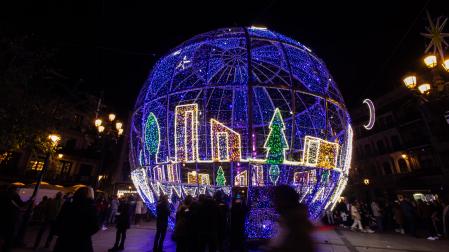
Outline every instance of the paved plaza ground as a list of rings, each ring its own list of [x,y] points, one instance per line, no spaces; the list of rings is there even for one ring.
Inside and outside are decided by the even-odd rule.
[[[419,239],[408,236],[393,233],[373,234],[355,232],[339,229],[331,229],[324,231],[318,231],[313,233],[320,252],[362,252],[373,251],[384,252],[388,251],[403,252],[425,252],[429,251],[442,252],[449,252],[449,240],[429,241],[425,239]],[[150,252],[152,247],[155,230],[154,221],[140,226],[133,226],[128,232],[125,252]],[[107,230],[98,232],[93,237],[94,248],[96,252],[103,252],[112,247],[115,237],[115,228],[112,227]],[[164,246],[164,251],[168,252],[175,251],[175,245],[170,238],[172,233],[168,233]],[[26,243],[32,245],[36,229],[32,228],[27,236]],[[21,252],[32,251],[32,249],[17,249],[13,251]],[[49,252],[49,250],[44,249],[40,249],[39,252]],[[250,250],[254,252],[260,250]]]

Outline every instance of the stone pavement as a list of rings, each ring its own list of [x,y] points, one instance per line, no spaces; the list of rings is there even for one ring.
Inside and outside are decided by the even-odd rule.
[[[331,229],[324,231],[318,231],[313,234],[317,243],[319,252],[385,252],[389,251],[400,252],[449,252],[449,240],[429,241],[425,239],[419,239],[405,235],[395,234],[397,233],[372,234],[356,232],[352,232],[348,230],[336,229],[338,230]],[[138,226],[134,226],[128,231],[125,252],[151,252],[155,230],[154,222]],[[93,236],[94,251],[98,252],[103,252],[112,247],[115,240],[115,228],[113,227],[107,230],[99,232]],[[167,233],[166,239],[164,245],[164,251],[168,252],[175,251],[175,245],[170,238],[172,233]],[[31,229],[26,240],[26,244],[33,244],[35,232]],[[33,251],[30,249],[16,249],[15,252],[28,252]],[[48,252],[50,250],[40,249],[41,252]]]

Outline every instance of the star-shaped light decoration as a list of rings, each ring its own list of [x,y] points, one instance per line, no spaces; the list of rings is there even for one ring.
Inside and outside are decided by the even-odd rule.
[[[187,56],[184,56],[182,60],[180,61],[176,67],[176,69],[182,68],[180,69],[184,70],[191,61],[187,59]]]
[[[444,27],[447,21],[447,17],[443,17],[441,16],[437,18],[435,24],[430,16],[429,12],[426,12],[429,24],[426,28],[427,33],[421,33],[421,35],[431,40],[430,41],[426,48],[425,53],[427,53],[432,50],[433,54],[439,54],[442,60],[444,60],[444,53],[445,49],[449,46],[445,39],[447,37],[449,37],[449,33],[443,33]]]

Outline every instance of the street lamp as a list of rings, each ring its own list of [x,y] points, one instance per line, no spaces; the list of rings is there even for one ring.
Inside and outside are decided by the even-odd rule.
[[[449,72],[449,58],[447,58],[447,60],[446,58],[442,64],[443,68],[447,71]]]
[[[426,95],[430,93],[431,85],[429,83],[425,83],[418,86],[418,88],[419,92],[422,94]]]
[[[59,135],[55,134],[51,134],[47,136],[49,137],[48,138],[51,142],[53,146],[56,146],[61,139],[61,137]]]
[[[363,181],[363,183],[367,186],[370,184],[370,180],[367,178],[366,177]]]
[[[412,89],[414,89],[416,86],[416,76],[414,75],[410,75],[406,76],[403,80],[403,81],[407,88]]]
[[[424,62],[427,67],[430,68],[435,68],[433,67],[437,66],[437,57],[435,55],[431,54],[432,55],[429,55],[424,58]]]
[[[102,120],[100,119],[96,119],[95,122],[95,127],[98,127],[102,125]]]
[[[116,144],[119,138],[120,138],[124,131],[122,122],[118,121],[117,115],[114,113],[110,113],[102,116],[104,118],[108,118],[103,122],[99,117],[95,121],[95,126],[98,133],[98,137],[101,145],[99,148],[101,152],[101,158],[99,167],[96,171],[96,175],[97,179],[95,182],[94,188],[99,188],[101,183],[105,183],[110,177],[105,172],[104,166],[106,157],[106,147],[109,146],[106,141],[114,140]],[[99,116],[99,112],[98,109],[96,115]]]
[[[449,72],[449,58],[445,58],[445,45],[447,45],[445,38],[449,37],[449,33],[445,33],[444,29],[447,22],[447,17],[437,17],[436,22],[429,16],[431,15],[427,12],[428,25],[426,27],[426,32],[420,34],[430,40],[424,52],[426,54],[422,61],[429,71],[430,72],[422,75],[432,75],[431,82],[425,82],[422,80],[422,76],[410,75],[405,77],[403,81],[406,87],[411,90],[415,91],[415,93],[419,94],[424,101],[429,102],[429,100],[423,96],[431,95],[438,100],[449,96],[449,82],[443,78],[445,73]]]
[[[116,129],[118,130],[122,129],[123,124],[121,122],[117,122],[116,125]]]
[[[97,127],[99,133],[102,133],[105,129],[105,127],[101,125],[99,127],[98,125],[98,129]]]

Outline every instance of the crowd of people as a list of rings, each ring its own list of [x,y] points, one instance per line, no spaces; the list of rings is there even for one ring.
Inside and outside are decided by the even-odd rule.
[[[32,222],[37,223],[37,234],[34,241],[34,249],[40,248],[44,234],[48,233],[43,246],[56,252],[63,251],[79,251],[88,252],[93,250],[91,236],[100,230],[112,225],[116,226],[116,237],[113,247],[108,251],[120,251],[124,249],[128,229],[133,224],[138,225],[142,218],[147,216],[146,208],[141,200],[133,196],[119,198],[115,197],[107,198],[100,194],[95,199],[93,189],[89,187],[80,187],[73,193],[63,194],[59,191],[52,199],[45,196],[35,207],[33,199],[26,202],[22,201],[15,187],[11,186],[0,192],[0,251],[10,251],[17,239],[21,213],[29,206],[33,206],[33,215]],[[221,191],[217,191],[213,197],[204,194],[194,198],[188,195],[175,209],[171,209],[167,195],[160,195],[156,208],[156,229],[153,251],[157,252],[162,251],[165,238],[169,225],[173,225],[174,229],[171,238],[176,242],[176,251],[246,251],[244,226],[248,210],[243,198],[238,194],[231,199]],[[273,205],[279,213],[279,233],[271,242],[265,245],[265,251],[294,251],[300,241],[305,251],[313,251],[313,244],[309,235],[312,227],[307,218],[307,208],[298,201],[298,194],[288,186],[278,186],[273,193]],[[174,223],[169,223],[171,210],[175,210],[176,217]],[[57,236],[55,246],[51,249],[52,239]]]
[[[229,208],[229,198],[220,191],[217,191],[213,197],[206,195],[200,195],[197,199],[190,196],[187,196],[182,203],[177,207],[176,214],[176,221],[172,238],[176,243],[177,251],[229,251],[230,248],[237,250],[243,250],[244,238],[244,221],[246,214],[246,205],[238,195],[232,202],[231,208]],[[157,208],[157,212],[168,212],[166,199],[162,199]],[[155,247],[154,251],[160,251],[160,246],[155,242]],[[163,218],[166,218],[166,214],[162,214]]]
[[[196,199],[188,195],[177,208],[176,213],[176,221],[172,238],[176,243],[176,250],[181,252],[194,251],[247,251],[245,240],[246,239],[244,229],[245,221],[248,210],[243,198],[238,194],[233,198],[231,204],[229,204],[229,198],[219,190],[212,197],[207,195],[201,195]],[[312,230],[312,226],[307,217],[307,207],[299,202],[299,195],[295,190],[288,186],[277,186],[273,192],[273,205],[279,214],[279,232],[269,243],[264,246],[264,250],[273,252],[278,251],[297,251],[298,247],[302,247],[302,251],[314,251],[313,244],[310,234]],[[166,198],[162,197],[157,206],[158,218],[158,227],[164,234],[167,227],[168,202]],[[160,243],[157,242],[158,234],[156,234],[155,245],[154,251],[160,251]],[[159,226],[159,218],[161,218],[163,225]]]
[[[23,226],[33,225],[38,228],[34,240],[33,248],[38,249],[42,247],[50,249],[55,236],[58,236],[53,251],[93,251],[90,237],[100,229],[106,230],[108,226],[115,225],[117,229],[116,242],[111,251],[123,250],[126,237],[126,231],[132,223],[138,225],[143,218],[148,218],[147,209],[139,198],[132,196],[119,198],[115,196],[107,198],[102,194],[97,194],[95,199],[93,189],[89,187],[81,187],[72,194],[59,192],[52,198],[45,196],[35,205],[35,198],[24,202],[19,195],[16,187],[12,185],[5,188],[0,189],[0,222],[0,251],[10,251],[16,245],[23,245]],[[25,210],[32,207],[32,216],[28,221],[25,216]],[[44,234],[47,234],[43,242]]]
[[[343,227],[349,228],[354,231],[369,232],[369,233],[378,232],[383,232],[387,230],[393,230],[401,234],[407,234],[417,237],[424,237],[430,240],[437,240],[444,236],[449,236],[449,204],[445,201],[441,201],[437,198],[431,200],[413,199],[401,195],[397,195],[397,199],[393,201],[374,200],[370,202],[365,202],[358,200],[350,202],[344,199],[336,206],[333,212],[326,212],[326,219],[329,224],[337,224]]]
[[[120,251],[124,249],[128,230],[132,224],[137,225],[149,214],[145,205],[137,196],[120,197],[106,197],[99,193],[95,199],[93,189],[89,187],[80,187],[72,194],[57,193],[53,198],[44,197],[41,202],[34,207],[32,219],[38,226],[34,244],[34,249],[41,248],[44,234],[48,233],[43,246],[49,249],[55,236],[57,237],[53,251],[93,251],[91,236],[100,230],[104,230],[113,225],[116,227],[116,239],[110,251]],[[213,196],[202,194],[197,197],[187,195],[182,202],[170,205],[168,195],[160,195],[155,209],[156,215],[156,230],[153,247],[154,252],[163,251],[168,227],[173,227],[171,238],[176,244],[176,250],[181,252],[226,251],[247,251],[246,239],[244,228],[248,210],[244,197],[238,194],[231,197],[218,190]],[[399,195],[393,202],[378,200],[367,202],[356,200],[350,202],[344,199],[338,203],[334,210],[326,212],[325,220],[329,223],[356,231],[372,233],[393,230],[401,234],[407,234],[417,237],[425,237],[430,240],[436,240],[448,235],[449,227],[449,206],[447,202],[436,199],[429,201],[415,200]],[[276,236],[263,246],[265,251],[296,251],[299,245],[303,251],[314,251],[314,244],[310,235],[314,228],[307,216],[307,207],[299,202],[299,194],[289,186],[280,185],[273,189],[272,205],[279,215]],[[0,193],[0,251],[9,251],[18,240],[20,216],[24,209],[34,204],[32,200],[22,201],[15,187],[11,186]]]

